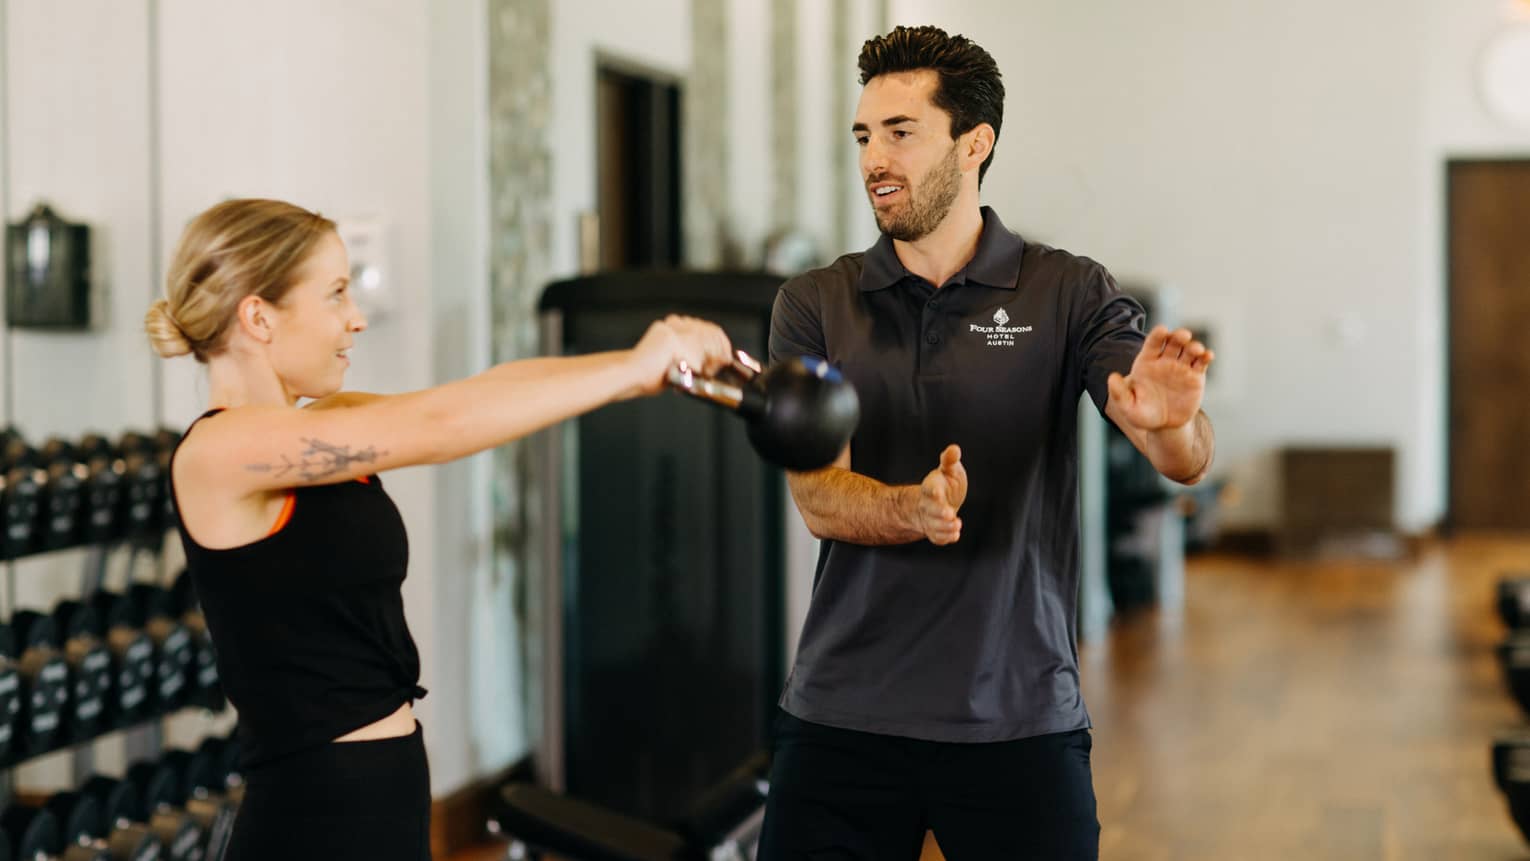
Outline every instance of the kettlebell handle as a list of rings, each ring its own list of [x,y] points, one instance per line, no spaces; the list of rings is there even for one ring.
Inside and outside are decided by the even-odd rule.
[[[683,360],[671,366],[667,373],[667,381],[673,388],[688,395],[720,405],[729,409],[754,414],[763,409],[763,396],[748,384],[763,371],[760,363],[743,350],[736,350],[733,362],[716,377],[707,377],[700,374]],[[737,378],[737,382],[724,379],[724,375]]]

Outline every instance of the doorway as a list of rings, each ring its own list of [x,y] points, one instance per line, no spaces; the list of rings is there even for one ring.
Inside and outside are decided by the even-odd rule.
[[[1525,229],[1530,223],[1530,159],[1518,160],[1453,160],[1448,164],[1449,442],[1449,509],[1446,521],[1452,529],[1530,530],[1530,246]]]
[[[681,169],[681,93],[678,82],[603,61],[597,68],[597,117],[599,248],[599,268],[605,270],[679,266],[682,256]]]

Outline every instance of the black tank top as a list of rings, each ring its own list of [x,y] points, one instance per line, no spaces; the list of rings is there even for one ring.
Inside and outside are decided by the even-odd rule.
[[[238,731],[245,769],[319,745],[381,719],[427,692],[418,685],[420,660],[404,618],[401,587],[406,575],[408,548],[404,523],[376,475],[363,480],[295,488],[281,527],[263,539],[231,549],[207,549],[193,541],[181,522],[179,531],[191,577],[215,647],[220,680],[239,717]],[[219,411],[213,409],[191,424],[187,437],[201,420]]]

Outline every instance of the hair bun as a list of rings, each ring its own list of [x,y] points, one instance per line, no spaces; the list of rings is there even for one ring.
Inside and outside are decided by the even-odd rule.
[[[145,316],[144,325],[151,344],[157,354],[165,359],[192,353],[192,348],[184,333],[170,312],[168,303],[164,298],[153,302]]]

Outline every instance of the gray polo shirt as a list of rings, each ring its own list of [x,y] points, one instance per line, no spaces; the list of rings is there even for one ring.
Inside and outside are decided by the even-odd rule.
[[[1127,372],[1143,341],[1141,306],[1119,292],[1108,272],[1094,261],[1021,239],[985,206],[983,232],[971,263],[939,289],[904,269],[889,239],[786,282],[775,300],[769,349],[771,361],[802,354],[822,358],[839,368],[857,388],[863,417],[851,444],[851,469],[889,484],[917,484],[933,468],[946,444],[960,444],[969,480],[961,540],[940,548],[927,542],[873,547],[829,540],[821,545],[810,608],[780,706],[802,720],[844,728],[936,741],[977,742],[1008,740],[1090,726],[1079,686],[1076,634],[1078,589],[1077,403],[1086,390],[1103,413],[1110,371]]]

